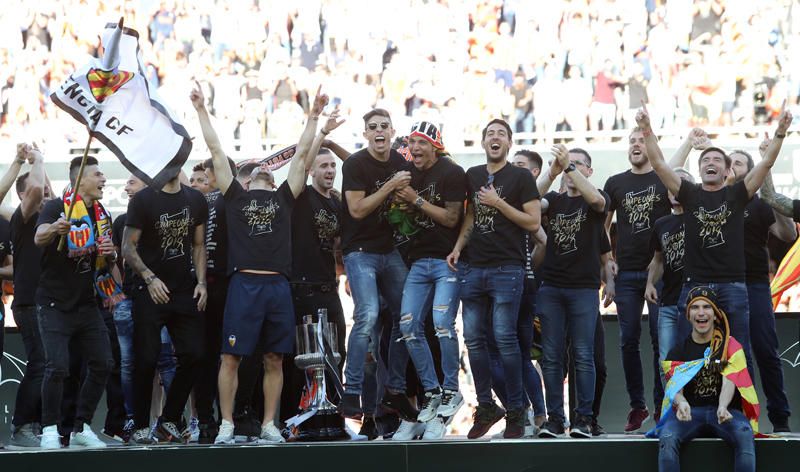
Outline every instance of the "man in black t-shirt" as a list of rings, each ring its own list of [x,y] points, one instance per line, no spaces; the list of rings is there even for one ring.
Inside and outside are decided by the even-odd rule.
[[[523,285],[525,260],[524,233],[538,231],[540,224],[539,193],[531,173],[508,162],[507,157],[512,141],[512,132],[509,124],[499,118],[489,122],[482,132],[482,146],[486,154],[487,164],[473,167],[467,171],[467,205],[466,214],[457,240],[447,259],[451,269],[459,272],[465,342],[475,383],[478,404],[468,438],[473,439],[483,436],[494,423],[506,416],[505,438],[520,438],[524,433],[525,411],[523,397],[521,359],[517,334],[517,321]],[[492,382],[486,332],[490,324],[505,370],[508,413],[494,403],[491,390]],[[468,261],[458,266],[462,251],[467,248]]]
[[[39,447],[38,426],[41,422],[41,386],[44,373],[44,353],[37,316],[34,296],[40,273],[41,250],[34,244],[34,234],[39,212],[44,201],[50,197],[45,175],[43,157],[36,147],[21,143],[17,148],[16,159],[11,163],[6,175],[9,179],[2,179],[8,187],[0,188],[0,201],[6,196],[15,175],[19,173],[26,160],[32,164],[30,171],[16,177],[16,191],[21,203],[11,217],[9,228],[13,251],[13,262],[14,298],[12,305],[13,316],[20,333],[25,349],[27,363],[24,376],[18,387],[12,421],[9,447]]]
[[[407,163],[397,151],[391,149],[391,140],[395,133],[389,113],[382,109],[374,109],[363,116],[365,128],[363,135],[368,141],[367,148],[352,154],[342,166],[343,184],[342,250],[345,268],[354,303],[353,326],[348,339],[348,361],[345,367],[345,393],[339,405],[339,413],[346,418],[361,418],[363,414],[360,398],[364,381],[364,370],[370,339],[379,316],[382,297],[392,317],[393,324],[398,325],[403,285],[407,274],[406,265],[394,245],[393,231],[388,214],[391,209],[407,206],[405,202],[396,201],[393,197],[395,191],[406,187],[411,179]],[[403,392],[387,391],[383,397],[384,406],[399,413],[405,419],[414,421],[418,413]],[[401,343],[391,342],[389,357],[408,360],[408,352]]]
[[[452,161],[444,149],[440,131],[433,123],[423,121],[414,125],[408,138],[409,148],[412,158],[411,185],[397,191],[395,197],[409,205],[405,215],[409,224],[402,227],[409,235],[408,259],[412,264],[403,289],[398,333],[393,333],[392,339],[404,341],[408,356],[402,356],[399,360],[390,354],[387,389],[400,392],[405,391],[407,359],[411,357],[424,392],[417,421],[423,423],[435,420],[439,422],[454,415],[463,403],[463,396],[459,393],[458,382],[459,358],[458,340],[455,325],[459,287],[457,275],[448,268],[446,258],[457,239],[459,224],[462,218],[466,189],[464,170]],[[425,333],[425,321],[432,309],[433,327],[441,349],[441,364],[444,377],[441,385],[437,377],[431,352]],[[444,425],[438,424],[434,427],[443,433]]]
[[[669,351],[675,344],[679,337],[678,322],[681,315],[678,312],[678,299],[683,283],[683,274],[685,245],[684,238],[683,208],[672,193],[668,191],[668,198],[672,208],[672,214],[664,216],[656,220],[651,237],[650,245],[653,252],[653,258],[648,267],[648,276],[645,296],[649,303],[658,304],[658,343],[659,349],[658,360],[663,361]],[[682,167],[675,170],[682,178],[694,184],[694,177]],[[660,296],[656,286],[660,281],[662,285]]]
[[[129,441],[138,444],[150,444],[153,440],[184,443],[184,435],[179,425],[186,402],[199,373],[200,360],[203,352],[204,321],[201,313],[205,308],[207,296],[206,276],[205,224],[208,217],[208,207],[202,193],[180,183],[177,173],[160,191],[150,186],[141,190],[129,201],[126,226],[123,238],[123,256],[134,273],[131,296],[134,310],[134,416],[135,430]],[[149,422],[153,379],[161,345],[161,332],[163,325],[168,328],[178,362],[174,378],[166,395],[166,401],[154,432],[151,437]]]
[[[783,371],[778,349],[778,340],[772,303],[769,273],[769,257],[767,247],[767,239],[770,234],[786,242],[793,242],[797,236],[795,224],[791,219],[775,211],[756,195],[746,206],[744,214],[744,252],[746,269],[745,274],[749,306],[751,345],[761,376],[762,386],[766,396],[768,415],[775,433],[786,433],[790,431],[788,418],[791,412],[784,388]],[[741,150],[734,150],[730,155],[733,170],[737,181],[743,180],[754,168],[753,158],[746,152]],[[770,140],[765,140],[759,148],[766,151]]]
[[[538,437],[559,437],[564,434],[563,383],[565,346],[568,339],[574,354],[577,398],[574,421],[571,425],[570,435],[575,438],[587,438],[592,436],[593,412],[592,408],[595,390],[594,344],[599,308],[598,292],[601,280],[601,244],[609,198],[605,193],[593,187],[587,178],[593,174],[590,155],[584,150],[577,148],[568,151],[562,144],[552,147],[556,158],[538,184],[541,191],[546,191],[555,177],[563,171],[566,193],[550,192],[542,197],[542,215],[548,217],[550,231],[548,235],[545,259],[541,271],[542,284],[537,297],[537,310],[540,315],[542,330],[543,371],[548,417]]]
[[[688,363],[694,361],[699,363],[700,368],[676,394],[657,432],[659,439],[659,471],[680,471],[680,450],[684,444],[702,434],[711,434],[722,439],[734,449],[734,470],[738,472],[755,471],[756,460],[753,433],[749,419],[742,412],[742,398],[734,382],[721,374],[730,360],[728,345],[736,339],[717,327],[726,325],[725,314],[719,307],[717,297],[709,287],[697,286],[688,295],[688,306],[686,315],[692,327],[691,334],[681,343],[671,349],[667,356],[668,361]],[[683,368],[691,370],[686,363]],[[703,361],[708,355],[708,363]],[[722,333],[721,339],[715,337]]]
[[[664,184],[677,198],[684,208],[685,242],[684,283],[678,303],[679,311],[683,311],[687,293],[693,287],[701,284],[710,286],[719,296],[722,309],[729,313],[732,334],[741,343],[751,369],[748,298],[745,281],[744,240],[744,211],[749,201],[761,185],[777,157],[792,117],[787,110],[781,111],[775,136],[764,153],[764,157],[743,180],[728,186],[724,180],[730,171],[730,159],[723,150],[715,147],[706,148],[699,157],[701,184],[697,185],[685,181],[666,163],[650,125],[649,116],[645,108],[637,112],[637,125],[643,129],[648,157],[654,169]]]
[[[57,426],[60,422],[64,379],[69,371],[69,345],[76,342],[84,354],[87,365],[87,373],[78,398],[74,427],[69,441],[72,447],[106,447],[89,428],[110,371],[114,366],[107,329],[96,302],[95,277],[96,257],[107,257],[107,264],[112,264],[117,256],[111,238],[103,237],[102,226],[111,224],[110,219],[99,204],[106,180],[94,157],[89,156],[86,160],[80,184],[70,197],[78,199],[70,221],[65,218],[66,209],[64,200],[59,198],[48,201],[41,210],[36,224],[35,243],[42,251],[40,276],[35,296],[40,332],[45,353],[45,371],[42,383],[42,434],[40,446],[47,449],[56,449],[61,447]],[[81,158],[74,158],[70,164],[70,184],[75,186],[81,165]],[[68,241],[64,249],[58,249],[62,235]]]
[[[231,445],[234,441],[233,406],[237,380],[237,371],[243,356],[263,351],[264,374],[264,416],[262,421],[260,442],[284,442],[274,422],[283,384],[282,365],[283,355],[292,354],[294,345],[294,313],[288,279],[292,264],[291,214],[297,199],[303,190],[311,155],[315,156],[321,138],[314,140],[318,118],[327,102],[327,95],[317,95],[297,147],[297,153],[290,163],[287,180],[273,191],[274,177],[265,164],[253,170],[249,190],[245,190],[234,177],[210,119],[201,90],[198,85],[191,93],[190,98],[197,112],[205,141],[211,153],[216,183],[224,198],[228,236],[228,272],[230,276],[222,330],[222,360],[218,377],[219,399],[222,420],[214,443]]]
[[[620,344],[623,368],[630,405],[625,433],[637,432],[648,417],[639,347],[641,332],[641,319],[647,275],[647,266],[652,256],[649,245],[654,223],[657,219],[668,214],[670,210],[666,189],[652,168],[648,160],[641,130],[634,127],[629,136],[628,160],[630,164],[629,170],[611,177],[606,181],[604,188],[610,199],[610,206],[605,225],[608,232],[615,212],[617,213],[617,232],[615,256],[618,267],[615,283],[616,292],[615,296],[620,332]],[[649,326],[653,355],[654,405],[659,406],[663,397],[663,387],[659,376],[658,361],[657,327],[658,311],[655,304],[648,304]]]

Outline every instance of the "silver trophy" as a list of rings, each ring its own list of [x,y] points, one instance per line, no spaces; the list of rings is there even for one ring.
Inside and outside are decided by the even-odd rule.
[[[306,387],[301,399],[298,415],[286,422],[288,426],[296,429],[297,441],[321,441],[349,439],[349,435],[344,431],[344,419],[338,414],[336,406],[328,400],[326,370],[333,386],[341,397],[342,389],[337,367],[342,358],[337,347],[338,332],[335,325],[328,322],[326,308],[318,309],[317,316],[307,315],[303,317],[303,324],[296,326],[296,348],[295,365],[305,373]]]

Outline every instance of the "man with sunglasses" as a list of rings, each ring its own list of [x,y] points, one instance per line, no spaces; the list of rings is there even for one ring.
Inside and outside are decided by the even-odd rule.
[[[392,315],[393,323],[398,324],[402,291],[408,270],[394,245],[393,231],[386,214],[395,192],[409,185],[411,178],[407,163],[399,153],[391,149],[391,141],[395,134],[389,113],[382,109],[374,109],[364,115],[365,129],[363,135],[368,141],[367,148],[355,153],[346,160],[342,167],[343,183],[342,247],[345,268],[354,302],[354,323],[348,341],[348,360],[345,371],[345,393],[339,405],[339,413],[346,418],[360,419],[363,414],[360,399],[364,377],[364,369],[370,338],[379,315],[382,296]],[[404,419],[415,421],[418,413],[403,392],[388,391],[384,394],[383,405],[397,411]],[[408,352],[403,344],[391,342],[389,356],[407,363]]]
[[[447,259],[451,269],[459,273],[465,339],[476,390],[478,404],[468,438],[475,439],[484,435],[494,423],[506,416],[505,438],[518,438],[524,435],[525,410],[523,398],[521,358],[517,335],[517,322],[525,272],[524,232],[538,232],[540,224],[539,194],[531,172],[508,163],[507,156],[512,143],[512,132],[509,124],[500,119],[494,119],[482,130],[482,143],[488,163],[470,168],[467,172],[468,200],[466,214],[457,241]],[[491,325],[506,377],[507,413],[493,401],[490,362],[487,340],[487,328]],[[465,246],[468,250],[469,262],[457,267]]]
[[[575,438],[588,438],[592,436],[594,395],[596,376],[594,355],[595,335],[599,306],[598,292],[601,279],[601,246],[604,234],[604,223],[609,201],[608,195],[592,186],[588,179],[592,175],[591,158],[587,151],[577,148],[570,150],[559,144],[552,149],[556,159],[548,172],[540,179],[539,187],[543,192],[548,189],[557,174],[563,172],[566,191],[562,193],[551,191],[542,197],[542,214],[548,217],[550,226],[544,262],[541,271],[542,284],[536,301],[542,327],[543,371],[548,419],[539,433],[540,438],[559,437],[564,434],[563,382],[565,345],[568,337],[574,354],[577,400],[570,435]]]

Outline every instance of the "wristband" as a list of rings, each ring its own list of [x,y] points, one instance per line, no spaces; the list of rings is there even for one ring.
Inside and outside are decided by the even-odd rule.
[[[778,133],[776,132],[774,136],[774,138],[783,139],[786,137],[786,133]]]
[[[325,130],[324,128],[322,129],[320,130],[322,131],[320,131],[322,135],[327,136],[330,132]]]

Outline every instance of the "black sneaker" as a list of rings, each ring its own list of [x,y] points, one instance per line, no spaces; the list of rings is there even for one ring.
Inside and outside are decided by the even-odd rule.
[[[240,442],[249,442],[256,441],[261,435],[261,421],[252,414],[249,408],[248,408],[238,415],[234,415],[233,419],[234,425],[234,439]]]
[[[522,409],[509,410],[506,415],[506,426],[503,435],[503,439],[514,439],[523,437],[525,429],[525,422],[527,410],[520,408]]]
[[[164,418],[159,418],[157,425],[153,433],[153,436],[157,442],[184,443],[188,442],[184,436],[184,433],[176,423],[162,420]]]
[[[773,423],[773,434],[779,434],[792,433],[789,425],[788,417],[784,417],[775,420],[771,423]]]
[[[592,420],[591,429],[591,433],[593,437],[603,436],[606,435],[606,432],[602,426],[598,424],[598,422],[594,419]]]
[[[589,417],[581,415],[577,415],[574,422],[570,427],[570,436],[573,438],[591,438],[592,434],[592,419]]]
[[[360,394],[345,393],[342,397],[338,406],[338,413],[345,418],[354,419],[362,419],[363,413],[360,403]]]
[[[562,421],[558,421],[551,418],[543,424],[540,430],[538,437],[541,438],[555,438],[562,437],[565,432],[564,426]]]
[[[378,436],[377,426],[374,417],[370,416],[366,416],[359,431],[358,435],[366,436],[368,440],[375,440]]]
[[[381,405],[389,411],[397,413],[404,420],[412,422],[416,422],[420,412],[412,405],[408,397],[403,393],[393,393],[386,389]]]
[[[214,422],[212,423],[199,423],[198,427],[199,431],[198,442],[200,444],[213,444],[218,432],[218,425]]]
[[[476,406],[476,410],[473,416],[473,425],[467,435],[468,439],[476,439],[485,435],[491,427],[505,416],[505,410],[494,403],[480,405]]]

